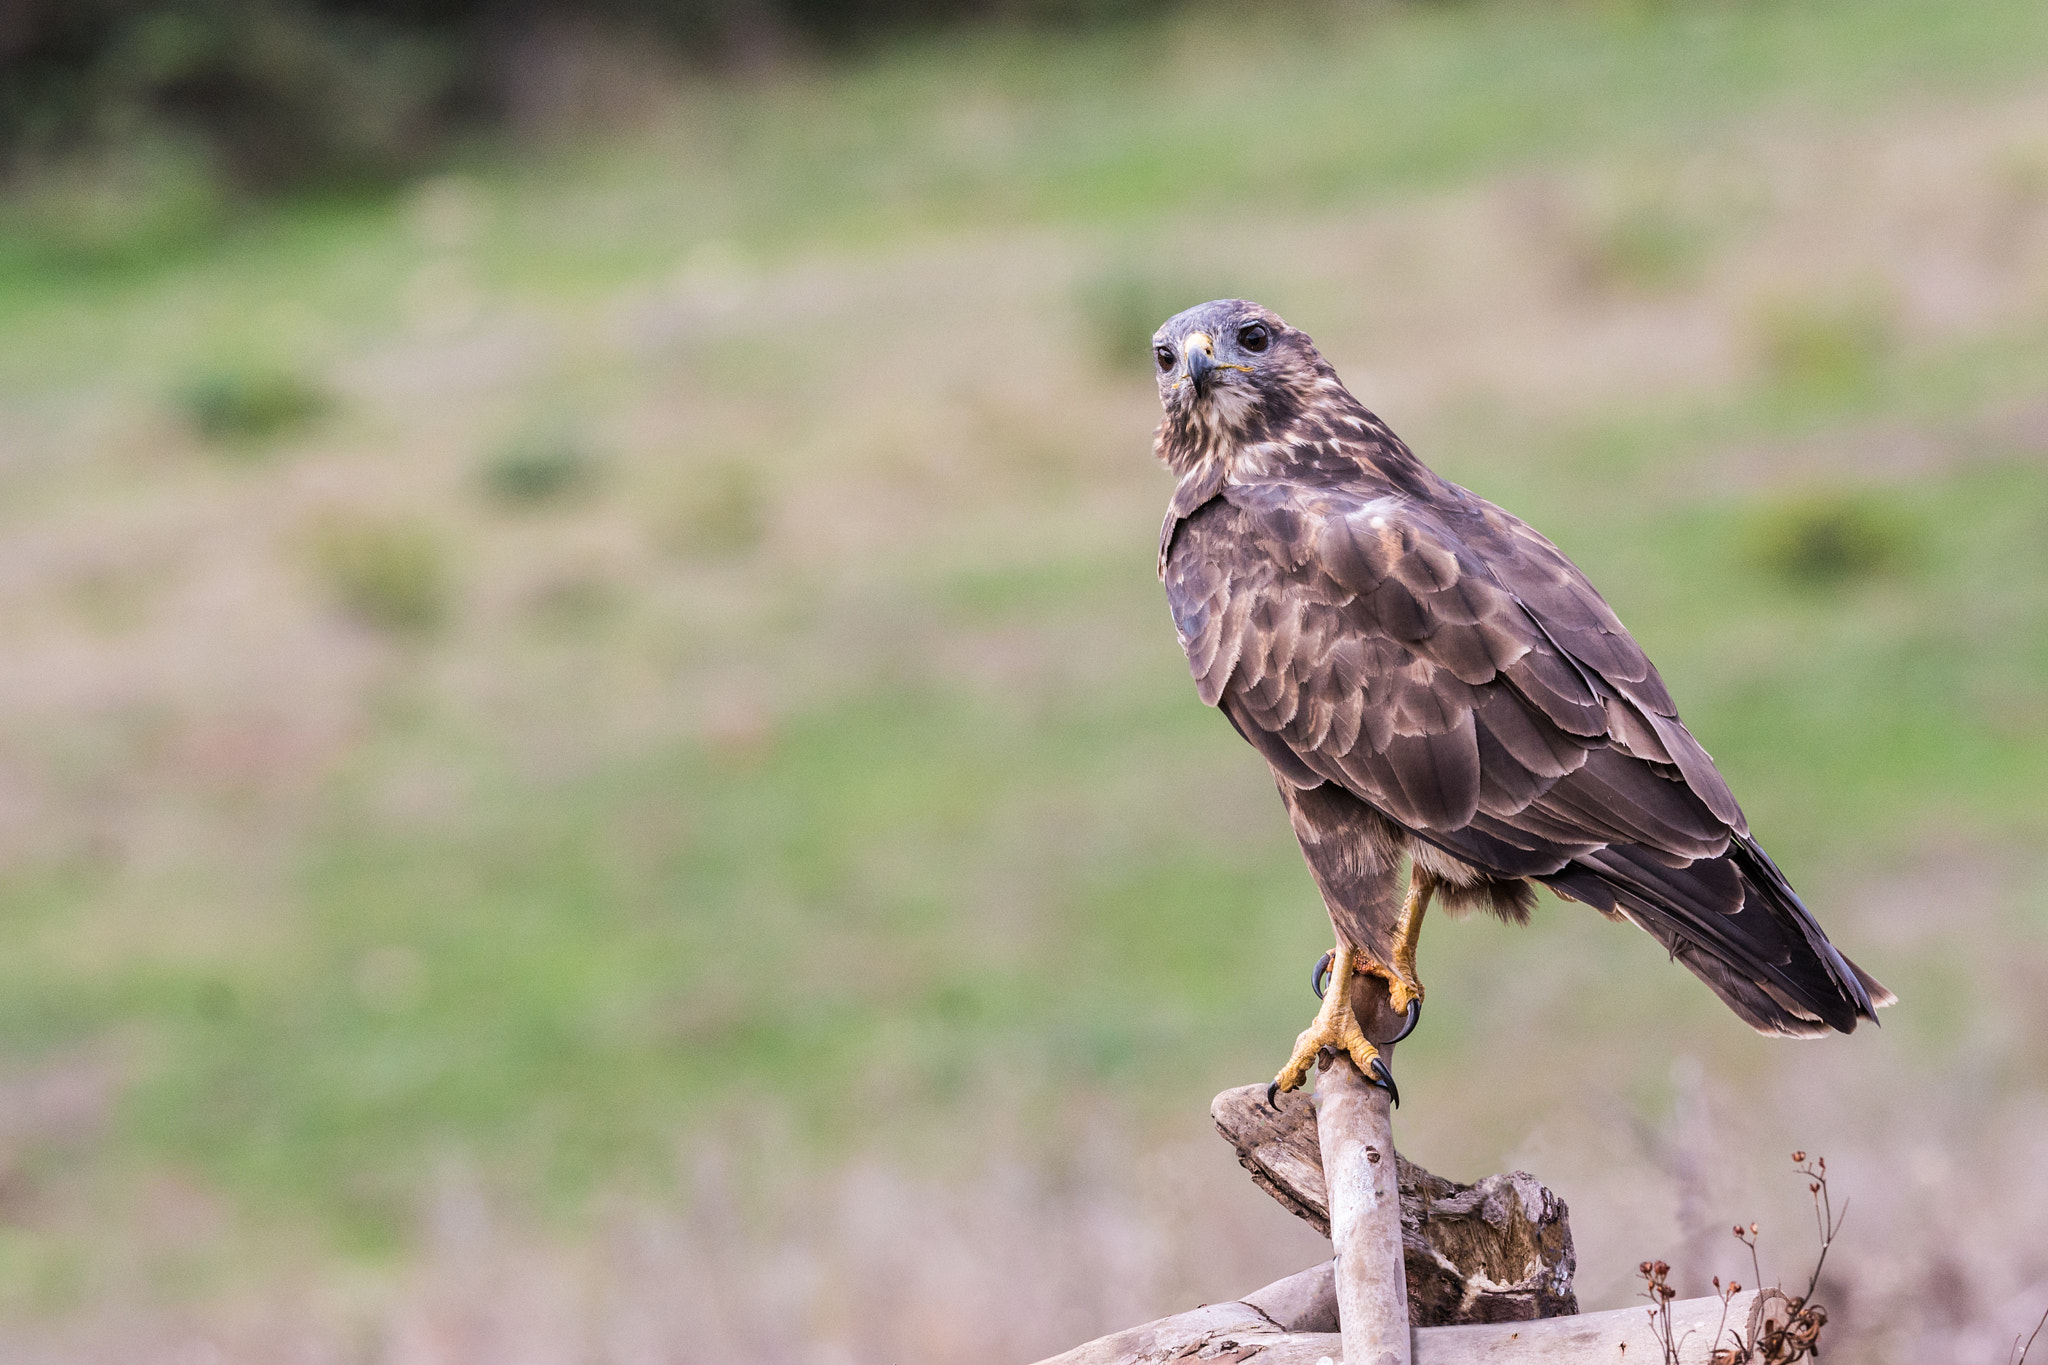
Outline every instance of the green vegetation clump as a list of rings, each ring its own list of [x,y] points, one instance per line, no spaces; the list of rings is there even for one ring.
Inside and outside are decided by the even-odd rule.
[[[446,22],[397,22],[384,4],[307,4],[289,0],[83,0],[72,3],[31,3],[11,7],[9,41],[0,56],[0,155],[16,163],[62,164],[166,137],[197,148],[220,178],[244,190],[265,191],[383,179],[411,170],[459,118],[466,62]]]
[[[484,461],[480,471],[481,484],[493,499],[506,505],[529,506],[563,502],[592,488],[601,474],[601,463],[574,433],[562,430],[532,431],[515,439]]]
[[[1772,508],[1759,518],[1752,535],[1755,559],[1775,576],[1799,585],[1833,585],[1867,577],[1902,566],[1911,556],[1913,527],[1903,514],[1863,492],[1828,493],[1807,496]]]
[[[747,464],[732,462],[705,471],[693,481],[661,535],[667,548],[681,558],[710,560],[734,558],[752,551],[765,537],[769,529],[770,503],[759,474]]]
[[[1835,395],[1866,388],[1893,350],[1896,327],[1891,302],[1874,290],[1837,300],[1779,300],[1766,304],[1757,314],[1755,335],[1759,355],[1769,379],[1790,389]]]
[[[1699,272],[1707,257],[1708,235],[1702,226],[1669,204],[1655,200],[1639,200],[1628,205],[1593,233],[1581,251],[1583,272],[1597,285],[1641,293],[1658,293],[1689,283]]]
[[[196,377],[176,394],[176,404],[197,433],[209,441],[247,448],[306,428],[332,406],[332,398],[322,387],[301,375],[282,369],[258,367],[221,369]]]
[[[311,542],[311,563],[331,597],[346,613],[368,626],[399,635],[423,637],[446,624],[452,605],[451,571],[442,537],[427,522],[411,519],[332,514],[316,526]]]
[[[34,166],[17,174],[0,204],[0,230],[15,238],[29,258],[88,269],[140,265],[199,245],[228,219],[232,203],[206,148],[188,138],[142,133],[113,144]]]
[[[857,48],[885,35],[1002,17],[1050,26],[1112,23],[1167,6],[1168,0],[1029,0],[992,7],[974,0],[768,0],[737,6],[709,0],[613,0],[568,23],[549,6],[511,6],[489,0],[439,0],[431,5],[369,0],[18,0],[6,9],[6,39],[0,51],[0,176],[25,165],[83,163],[166,138],[197,149],[209,175],[250,195],[388,184],[423,169],[465,134],[510,123],[529,129],[539,117],[572,122],[661,66],[708,66],[781,47]]]

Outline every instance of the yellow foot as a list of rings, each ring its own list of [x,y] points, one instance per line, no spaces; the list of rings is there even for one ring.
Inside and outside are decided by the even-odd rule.
[[[1350,1002],[1350,961],[1340,953],[1317,1017],[1309,1029],[1300,1034],[1290,1060],[1269,1088],[1269,1098],[1279,1091],[1292,1091],[1300,1086],[1323,1048],[1337,1048],[1346,1052],[1369,1082],[1383,1087],[1398,1098],[1389,1070],[1372,1041],[1364,1035]]]
[[[1354,955],[1354,969],[1358,974],[1378,977],[1387,984],[1389,1003],[1394,1010],[1405,1013],[1413,1006],[1419,1006],[1424,997],[1424,989],[1415,974],[1412,960],[1406,964],[1399,963],[1400,955],[1397,950],[1397,965],[1391,966],[1381,963],[1363,950],[1358,950]]]
[[[1406,1017],[1399,1032],[1382,1045],[1389,1045],[1402,1041],[1411,1034],[1418,1023],[1425,991],[1414,972],[1412,952],[1406,954],[1407,964],[1388,967],[1363,950],[1355,950],[1352,960],[1353,972],[1377,977],[1386,983],[1390,1005]],[[1326,998],[1326,976],[1336,956],[1334,952],[1325,954],[1318,962],[1312,974],[1312,986],[1319,998]],[[1397,950],[1397,964],[1404,956]]]

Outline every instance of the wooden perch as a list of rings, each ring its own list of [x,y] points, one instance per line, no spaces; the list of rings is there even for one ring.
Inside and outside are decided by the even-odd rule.
[[[1407,1359],[1417,1365],[1663,1365],[1666,1358],[1645,1306],[1580,1315],[1572,1289],[1574,1261],[1565,1205],[1536,1179],[1520,1171],[1462,1186],[1395,1157],[1402,1247],[1411,1316]],[[1334,1262],[1325,1262],[1228,1303],[1212,1304],[1097,1339],[1040,1365],[1164,1365],[1168,1362],[1225,1361],[1275,1365],[1323,1365],[1348,1359],[1339,1324],[1338,1285]],[[1256,1181],[1284,1207],[1325,1232],[1331,1223],[1315,1104],[1299,1094],[1281,1096],[1270,1110],[1260,1084],[1226,1092],[1212,1104],[1212,1116]],[[1760,1319],[1783,1302],[1748,1290],[1725,1304],[1712,1297],[1672,1303],[1669,1322],[1679,1365],[1708,1365],[1719,1333],[1744,1329],[1755,1340]]]
[[[1522,1172],[1490,1176],[1472,1186],[1438,1177],[1396,1154],[1402,1245],[1411,1322],[1420,1327],[1482,1322],[1528,1321],[1577,1313],[1579,1307],[1572,1287],[1575,1260],[1565,1203],[1534,1177]],[[1253,1179],[1283,1207],[1326,1235],[1329,1231],[1328,1200],[1314,1106],[1304,1095],[1283,1093],[1269,1109],[1263,1084],[1223,1092],[1212,1102],[1211,1117]]]
[[[1412,1365],[1412,1344],[1389,1092],[1368,1082],[1347,1054],[1324,1052],[1314,1097],[1319,1147],[1327,1191],[1327,1217],[1336,1254],[1332,1267],[1344,1362],[1348,1365]]]
[[[1775,1289],[1668,1305],[1670,1356],[1646,1306],[1580,1315],[1572,1285],[1575,1262],[1565,1203],[1533,1177],[1520,1171],[1462,1186],[1400,1159],[1392,1147],[1388,1094],[1367,1084],[1349,1058],[1325,1053],[1314,1100],[1290,1093],[1269,1106],[1264,1084],[1217,1095],[1211,1115],[1256,1183],[1289,1211],[1332,1237],[1339,1256],[1229,1303],[1212,1304],[1101,1338],[1044,1361],[1040,1365],[1158,1365],[1187,1361],[1257,1361],[1259,1365],[1628,1365],[1710,1365],[1715,1350],[1739,1334],[1757,1342],[1766,1319],[1787,1317],[1785,1296]]]
[[[1571,1286],[1574,1263],[1565,1204],[1533,1178],[1520,1172],[1465,1186],[1433,1175],[1393,1152],[1386,1092],[1367,1085],[1347,1059],[1334,1061],[1319,1074],[1317,1098],[1284,1094],[1269,1108],[1263,1084],[1225,1092],[1212,1103],[1212,1117],[1255,1181],[1284,1207],[1327,1234],[1333,1224],[1327,1167],[1349,1162],[1350,1184],[1340,1187],[1336,1217],[1343,1243],[1364,1250],[1350,1276],[1340,1277],[1336,1260],[1290,1276],[1232,1303],[1215,1304],[1099,1339],[1054,1358],[1044,1365],[1152,1365],[1181,1360],[1258,1360],[1261,1365],[1311,1365],[1342,1360],[1405,1365],[1475,1365],[1495,1361],[1627,1361],[1630,1349],[1647,1365],[1662,1361],[1643,1310],[1577,1317]],[[1711,1336],[1724,1306],[1717,1299],[1674,1305],[1675,1331]],[[1340,1336],[1340,1322],[1363,1330]]]

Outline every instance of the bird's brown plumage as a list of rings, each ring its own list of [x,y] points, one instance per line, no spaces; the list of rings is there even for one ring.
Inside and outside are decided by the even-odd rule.
[[[1527,917],[1531,880],[1647,929],[1757,1030],[1797,1036],[1849,1030],[1891,996],[1834,948],[1753,836],[1727,784],[1683,723],[1657,671],[1596,590],[1553,544],[1507,512],[1434,474],[1346,390],[1306,337],[1257,305],[1228,300],[1182,313],[1158,334],[1164,416],[1156,451],[1180,477],[1161,536],[1160,570],[1201,700],[1218,707],[1270,764],[1331,912],[1368,948],[1386,929],[1374,920],[1401,851],[1437,875],[1450,902],[1484,903],[1510,919]],[[1242,364],[1180,378],[1188,336]],[[1262,326],[1267,344],[1240,354],[1230,339]]]

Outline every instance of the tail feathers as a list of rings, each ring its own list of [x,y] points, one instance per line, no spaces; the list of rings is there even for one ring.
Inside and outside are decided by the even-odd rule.
[[[1737,838],[1725,856],[1675,869],[1610,846],[1597,868],[1576,862],[1542,880],[1570,896],[1632,921],[1658,940],[1751,1027],[1770,1036],[1808,1037],[1853,1031],[1861,1018],[1875,1019],[1875,1009],[1895,1002],[1892,993],[1835,949],[1768,856],[1749,840]]]
[[[1673,957],[1708,985],[1742,1020],[1758,1032],[1768,1035],[1801,1038],[1824,1037],[1836,1031],[1833,1026],[1767,983],[1747,979],[1719,959],[1686,941],[1670,945]]]
[[[1742,835],[1731,841],[1729,854],[1744,875],[1746,911],[1752,902],[1759,902],[1777,921],[1794,925],[1843,997],[1854,1005],[1855,1017],[1876,1021],[1876,1007],[1896,1001],[1892,993],[1849,961],[1828,939],[1780,869],[1752,836]],[[1855,1018],[1841,1032],[1853,1031]]]
[[[1812,1038],[1853,1031],[1862,1018],[1876,1022],[1875,1009],[1896,1003],[1895,995],[1829,944],[1827,952],[1857,984],[1854,992],[1822,994],[1806,982],[1798,983],[1805,989],[1794,989],[1785,971],[1747,972],[1710,950],[1637,912],[1627,896],[1622,898],[1622,913],[1663,942],[1673,957],[1711,988],[1740,1018],[1758,1032],[1773,1036]]]
[[[1863,987],[1873,1008],[1884,1008],[1897,1004],[1896,995],[1852,961],[1845,958],[1845,962]]]

